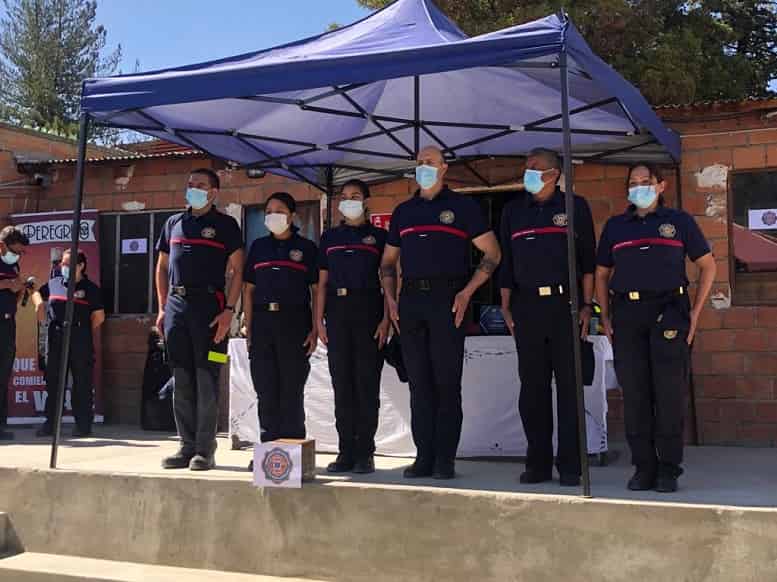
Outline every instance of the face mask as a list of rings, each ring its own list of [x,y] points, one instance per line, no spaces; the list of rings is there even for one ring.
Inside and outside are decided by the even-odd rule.
[[[638,208],[643,209],[649,208],[655,201],[658,195],[654,185],[645,185],[643,186],[637,186],[629,188],[628,200]]]
[[[65,281],[69,280],[70,272],[69,266],[65,265],[61,266],[61,272],[62,276]]]
[[[523,181],[525,189],[532,194],[537,194],[544,188],[545,184],[542,178],[544,172],[542,171],[527,169],[524,174]]]
[[[9,250],[4,254],[2,255],[2,259],[5,264],[12,265],[16,264],[21,256]]]
[[[265,225],[269,231],[276,235],[284,233],[288,228],[289,223],[286,215],[281,213],[270,213],[265,215]]]
[[[436,184],[438,177],[438,169],[435,167],[426,165],[416,166],[416,181],[421,187],[423,189],[427,190],[431,188]]]
[[[353,220],[360,218],[364,213],[364,209],[363,202],[359,200],[342,200],[339,205],[339,210],[344,217]]]
[[[188,188],[185,195],[187,203],[195,210],[199,210],[205,207],[208,201],[208,191],[196,188]]]

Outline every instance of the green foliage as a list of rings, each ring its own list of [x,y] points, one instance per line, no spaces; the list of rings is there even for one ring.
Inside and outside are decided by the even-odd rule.
[[[540,18],[564,9],[595,52],[640,89],[653,105],[722,99],[738,99],[770,95],[769,84],[777,78],[777,4],[773,1],[737,0],[567,0],[542,0],[527,2],[523,0],[434,0],[468,35],[476,35]],[[377,10],[392,0],[356,0],[363,6]]]

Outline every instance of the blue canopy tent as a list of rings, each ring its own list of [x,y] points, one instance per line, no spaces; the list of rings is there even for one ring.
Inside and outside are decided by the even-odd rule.
[[[400,0],[350,26],[287,45],[210,62],[153,72],[85,80],[83,87],[75,223],[80,219],[86,137],[90,123],[129,129],[195,148],[240,167],[258,168],[304,181],[332,195],[334,184],[356,176],[369,180],[403,176],[415,163],[417,151],[428,145],[440,146],[449,161],[464,164],[479,182],[490,185],[470,162],[485,157],[523,155],[533,147],[547,147],[563,152],[566,183],[571,185],[571,157],[581,160],[677,162],[680,150],[679,137],[664,126],[638,91],[595,55],[566,16],[558,15],[470,39],[429,0]],[[578,386],[581,435],[585,435],[582,386]],[[570,260],[569,273],[571,288],[577,285],[576,265]],[[56,464],[58,421],[51,466]],[[587,467],[583,478],[585,493],[590,492]],[[568,237],[570,257],[574,257],[574,237]],[[577,327],[577,303],[573,297],[573,320]],[[574,228],[574,214],[568,212],[570,233]],[[577,378],[581,378],[579,356],[576,352]],[[567,195],[568,211],[572,204],[571,187]],[[585,438],[581,438],[581,451],[585,452]]]

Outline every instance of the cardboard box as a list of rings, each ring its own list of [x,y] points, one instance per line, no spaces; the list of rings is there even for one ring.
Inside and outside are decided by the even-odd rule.
[[[279,439],[275,442],[291,445],[297,445],[301,446],[302,472],[302,481],[305,482],[313,481],[315,479],[316,467],[316,452],[314,439]]]

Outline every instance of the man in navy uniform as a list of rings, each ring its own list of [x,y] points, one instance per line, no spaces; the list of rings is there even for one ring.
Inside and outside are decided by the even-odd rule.
[[[571,331],[570,294],[576,292],[581,299],[581,336],[585,337],[592,310],[593,286],[595,263],[595,238],[592,216],[587,202],[580,196],[574,197],[577,272],[579,276],[577,288],[570,290],[568,281],[567,218],[564,193],[556,186],[562,172],[559,156],[551,150],[535,149],[527,156],[524,186],[528,194],[508,204],[504,209],[500,231],[504,260],[500,273],[502,311],[508,327],[514,335],[519,358],[520,393],[519,409],[528,443],[525,472],[520,476],[521,483],[533,484],[551,480],[553,463],[553,421],[551,380],[555,375],[557,398],[558,437],[557,467],[561,486],[579,486],[581,471],[573,355],[573,342],[581,340]]]
[[[12,440],[14,436],[12,432],[1,429],[7,423],[8,405],[8,388],[14,364],[16,349],[16,331],[15,316],[18,302],[21,297],[26,281],[20,277],[19,261],[24,252],[24,247],[29,246],[29,239],[19,230],[13,226],[7,226],[0,231],[0,440]]]
[[[487,224],[479,206],[474,200],[454,193],[444,183],[447,166],[440,148],[426,147],[417,156],[416,180],[420,187],[413,198],[400,204],[392,215],[389,236],[381,264],[382,279],[390,316],[400,331],[403,354],[410,381],[413,438],[417,449],[416,461],[403,472],[406,478],[429,477],[449,480],[455,476],[455,458],[461,433],[462,417],[461,383],[465,335],[462,325],[473,293],[488,280],[498,266],[501,256],[498,242]],[[484,258],[469,281],[471,244],[484,253]],[[401,295],[397,302],[397,265],[401,259]]]
[[[239,226],[233,218],[218,211],[214,206],[220,185],[218,174],[209,169],[197,169],[190,174],[186,195],[188,209],[167,219],[157,245],[159,256],[156,273],[157,292],[160,309],[156,326],[163,331],[174,378],[174,412],[181,444],[177,453],[163,460],[163,467],[171,469],[188,467],[192,470],[207,470],[214,467],[218,406],[217,390],[219,367],[214,361],[214,353],[222,352],[242,286],[243,258],[243,242]],[[228,296],[225,291],[227,272],[231,274]]]

